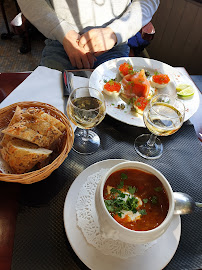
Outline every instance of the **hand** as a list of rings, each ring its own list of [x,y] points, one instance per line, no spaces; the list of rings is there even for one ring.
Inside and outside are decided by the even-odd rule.
[[[63,46],[69,58],[72,65],[73,66],[79,68],[77,69],[87,68],[85,69],[93,68],[95,60],[96,60],[95,56],[89,52],[86,52],[83,47],[80,47],[78,43],[80,36],[76,31],[72,30],[65,35],[65,36],[63,40]]]
[[[85,51],[88,52],[92,53],[96,55],[99,55],[113,48],[117,41],[117,38],[115,34],[110,27],[105,27],[107,28],[98,28],[92,29],[82,35],[79,40],[79,46],[84,48]]]

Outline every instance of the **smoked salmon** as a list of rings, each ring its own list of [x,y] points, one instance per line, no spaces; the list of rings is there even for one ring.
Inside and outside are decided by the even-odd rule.
[[[135,73],[137,74],[129,74],[123,77],[122,82],[122,86],[123,84],[124,91],[123,95],[127,98],[132,98],[137,96],[147,98],[149,94],[150,88],[150,84],[146,77],[144,69],[140,70],[142,71]]]

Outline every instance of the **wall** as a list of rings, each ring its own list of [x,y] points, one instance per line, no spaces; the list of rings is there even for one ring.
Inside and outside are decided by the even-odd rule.
[[[153,40],[147,49],[149,53],[151,58],[164,62],[172,66],[184,66],[189,73],[193,75],[202,75],[202,3],[198,3],[194,1],[190,0],[161,0],[159,8],[153,17],[152,22],[155,28],[156,32],[155,36]]]

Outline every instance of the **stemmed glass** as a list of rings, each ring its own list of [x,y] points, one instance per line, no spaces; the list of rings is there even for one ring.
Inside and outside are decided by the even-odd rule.
[[[67,107],[67,113],[69,118],[76,126],[81,129],[76,129],[75,134],[73,149],[77,152],[81,154],[89,154],[93,153],[97,151],[100,145],[100,139],[98,135],[94,131],[88,130],[98,125],[104,118],[106,113],[106,109],[104,97],[102,93],[95,88],[87,87],[80,87],[71,92],[68,100]]]
[[[167,136],[172,134],[176,132],[182,126],[184,119],[185,113],[185,109],[184,105],[180,100],[173,96],[165,95],[161,94],[153,97],[148,104],[144,110],[143,115],[143,119],[146,126],[152,134],[151,135],[147,134],[141,135],[136,138],[134,146],[138,154],[147,159],[154,159],[159,158],[162,154],[163,150],[163,146],[160,140],[157,136]]]

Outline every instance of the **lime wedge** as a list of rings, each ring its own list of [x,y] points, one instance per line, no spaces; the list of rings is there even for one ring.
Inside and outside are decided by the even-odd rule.
[[[187,87],[182,90],[178,92],[177,93],[178,96],[183,98],[187,98],[193,96],[194,94],[194,89],[190,86]]]
[[[180,84],[176,86],[176,91],[179,92],[191,86],[187,84]]]

